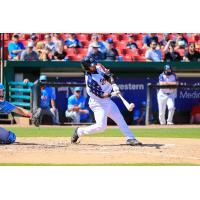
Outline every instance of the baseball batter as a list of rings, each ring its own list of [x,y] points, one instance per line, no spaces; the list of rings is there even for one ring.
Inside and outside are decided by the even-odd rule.
[[[166,123],[165,115],[166,111],[166,105],[168,108],[168,115],[167,124],[169,125],[173,125],[173,118],[175,110],[175,99],[177,95],[177,89],[171,89],[165,88],[167,89],[159,89],[157,96],[159,112],[159,120],[161,125],[165,125]],[[176,75],[173,71],[170,65],[165,65],[164,67],[164,71],[159,77],[159,84],[162,85],[176,85],[178,84]]]
[[[115,103],[111,99],[111,97],[116,96],[120,93],[119,88],[115,83],[112,75],[109,70],[105,68],[102,64],[96,62],[93,58],[89,57],[84,59],[81,63],[81,65],[85,73],[86,91],[90,97],[89,101],[89,105],[94,114],[96,122],[97,123],[90,126],[84,127],[80,127],[75,130],[73,135],[71,139],[71,143],[76,143],[80,136],[88,134],[92,134],[102,132],[106,129],[107,125],[107,117],[111,118],[119,127],[121,131],[127,139],[125,144],[133,146],[138,145],[142,145],[142,143],[138,141],[128,127],[121,113]]]
[[[32,113],[30,113],[24,109],[13,105],[10,103],[4,100],[4,87],[1,83],[0,86],[0,113],[7,113],[14,112],[21,115],[31,118],[32,117]],[[14,143],[16,139],[16,135],[12,132],[5,129],[1,127],[0,128],[0,144],[10,144]]]

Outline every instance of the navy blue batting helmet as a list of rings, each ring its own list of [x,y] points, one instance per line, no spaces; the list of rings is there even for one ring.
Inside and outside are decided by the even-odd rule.
[[[91,67],[95,65],[97,65],[97,61],[92,57],[86,57],[81,61],[81,65],[83,70],[87,70]]]

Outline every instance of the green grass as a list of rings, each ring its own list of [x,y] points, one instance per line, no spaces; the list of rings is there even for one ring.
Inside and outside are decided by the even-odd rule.
[[[171,138],[200,138],[200,128],[166,128],[158,129],[160,128],[151,129],[133,128],[132,130],[134,134],[138,137],[150,137]],[[69,137],[72,135],[74,128],[70,127],[62,128],[55,127],[51,127],[47,128],[47,127],[36,128],[32,127],[28,128],[23,128],[15,127],[17,128],[10,127],[12,128],[7,128],[10,130],[14,132],[15,132],[18,137]],[[107,129],[104,133],[92,135],[89,137],[121,137],[123,136],[119,129],[113,129],[109,128],[111,129]]]
[[[0,163],[0,166],[200,166],[200,165],[196,164],[186,163],[131,163],[125,164],[121,163],[101,164],[56,164],[40,163],[33,164],[31,163]]]

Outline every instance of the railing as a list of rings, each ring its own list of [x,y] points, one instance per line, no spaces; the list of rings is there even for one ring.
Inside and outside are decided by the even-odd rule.
[[[32,99],[33,95],[32,91],[33,83],[31,82],[27,83],[21,82],[10,82],[8,83],[9,87],[9,101],[16,106],[19,106],[31,111],[32,111],[33,107]]]

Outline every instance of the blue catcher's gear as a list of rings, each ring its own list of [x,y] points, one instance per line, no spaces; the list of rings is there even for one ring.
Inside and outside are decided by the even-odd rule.
[[[0,144],[11,144],[15,142],[16,140],[16,136],[13,132],[5,130],[6,129],[2,129],[1,131]]]

